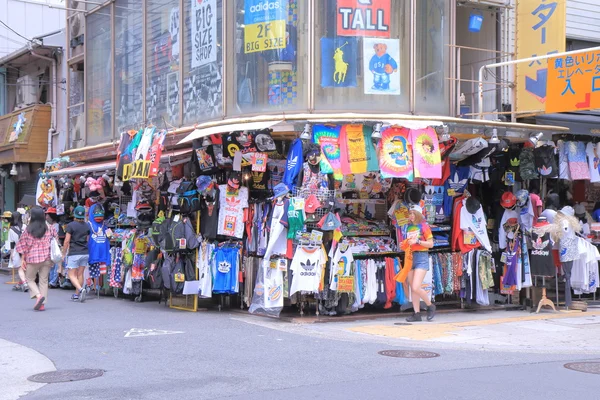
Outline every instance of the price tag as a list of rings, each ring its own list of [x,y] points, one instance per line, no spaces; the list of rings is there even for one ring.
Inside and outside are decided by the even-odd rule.
[[[106,230],[106,235],[109,239],[110,238],[113,236],[113,233],[111,229],[109,228],[107,229]]]
[[[507,256],[505,252],[504,251],[501,255],[501,259],[499,260],[503,263],[506,263],[507,259]]]
[[[178,239],[178,241],[179,249],[183,250],[186,249],[187,243],[186,239],[184,238],[180,238],[182,239]]]

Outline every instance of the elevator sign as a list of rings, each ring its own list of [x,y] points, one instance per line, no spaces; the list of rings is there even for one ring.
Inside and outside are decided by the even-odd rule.
[[[337,0],[337,36],[352,36],[369,37],[390,38],[391,7],[391,0]]]
[[[281,49],[286,47],[286,28],[288,9],[287,4],[287,0],[245,0],[244,19],[244,52],[247,53],[259,52],[276,49]]]

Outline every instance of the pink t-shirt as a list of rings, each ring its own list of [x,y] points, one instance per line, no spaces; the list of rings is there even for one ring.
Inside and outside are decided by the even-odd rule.
[[[440,179],[442,175],[442,167],[438,139],[436,134],[433,128],[429,127],[425,129],[410,130],[410,139],[413,150],[414,173],[416,178],[423,178]]]
[[[382,138],[379,144],[379,162],[382,178],[405,178],[412,182],[414,178],[413,165],[413,155],[412,146],[409,139],[409,131],[407,128],[389,127],[382,132]]]

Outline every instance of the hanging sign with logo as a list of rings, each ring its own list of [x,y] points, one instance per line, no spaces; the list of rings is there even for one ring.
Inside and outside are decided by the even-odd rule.
[[[191,61],[192,69],[199,67],[217,60],[217,9],[216,0],[190,0],[192,9],[191,14],[192,23],[191,24],[192,59]]]
[[[391,7],[391,0],[337,0],[337,36],[354,36],[369,37],[390,38]]]
[[[245,0],[244,29],[244,53],[250,53],[259,52],[276,49],[282,49],[286,47],[286,28],[288,8],[287,0]]]

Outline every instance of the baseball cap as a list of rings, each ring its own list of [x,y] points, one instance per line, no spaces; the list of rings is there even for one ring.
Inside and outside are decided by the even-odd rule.
[[[501,200],[501,206],[506,209],[511,209],[516,205],[517,199],[515,195],[511,192],[506,192],[502,195]]]
[[[305,211],[307,214],[311,214],[315,213],[317,209],[321,207],[321,204],[315,194],[309,196],[305,203]]]
[[[416,204],[410,206],[410,211],[416,211],[422,214],[423,212],[423,210],[421,206]]]
[[[57,212],[56,208],[52,207],[51,207],[47,209],[45,213],[48,214],[57,214]]]
[[[77,206],[74,211],[73,213],[75,218],[79,219],[83,219],[85,216],[85,208],[82,206]]]
[[[341,225],[340,221],[337,218],[334,213],[330,212],[329,212],[318,222],[317,226],[324,231],[333,231],[340,227]]]

